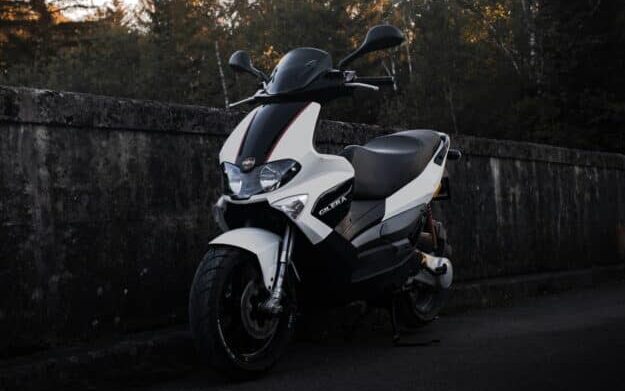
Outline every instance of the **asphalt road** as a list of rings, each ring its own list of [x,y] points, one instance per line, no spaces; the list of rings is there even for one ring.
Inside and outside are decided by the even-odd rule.
[[[312,343],[296,343],[278,366],[264,378],[246,383],[227,383],[209,370],[192,373],[183,378],[143,387],[154,390],[356,390],[584,390],[606,389],[625,390],[625,283],[595,289],[531,299],[513,307],[474,311],[442,317],[430,326],[405,339],[416,341],[441,340],[428,346],[406,347],[392,347],[387,331],[367,332],[348,341],[338,340]]]

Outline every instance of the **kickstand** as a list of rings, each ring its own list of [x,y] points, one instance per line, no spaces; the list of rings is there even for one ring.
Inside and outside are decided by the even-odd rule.
[[[425,346],[429,346],[435,344],[440,343],[440,339],[434,339],[427,341],[419,341],[409,342],[401,341],[401,336],[400,329],[399,325],[397,321],[397,302],[394,297],[391,302],[390,312],[391,318],[391,323],[393,335],[392,337],[393,345],[396,347],[408,347]]]

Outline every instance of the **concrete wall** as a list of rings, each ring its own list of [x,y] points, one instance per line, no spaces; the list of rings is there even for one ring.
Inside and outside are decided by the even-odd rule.
[[[210,238],[217,232],[210,216],[210,206],[221,189],[216,157],[221,143],[241,115],[203,107],[173,105],[49,91],[0,87],[0,336],[0,358],[126,332],[185,322],[189,282]],[[625,156],[569,150],[549,146],[457,136],[452,143],[464,151],[464,159],[449,166],[452,183],[452,200],[437,204],[437,212],[447,224],[454,249],[457,277],[466,280],[556,270],[567,270],[623,262],[625,241]],[[322,121],[317,143],[320,150],[335,151],[350,143],[361,143],[390,129],[354,124]]]

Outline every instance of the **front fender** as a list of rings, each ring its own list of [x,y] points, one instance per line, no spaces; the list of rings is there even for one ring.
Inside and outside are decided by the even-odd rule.
[[[243,249],[255,255],[258,261],[266,287],[271,291],[274,281],[278,260],[281,238],[277,235],[269,231],[257,228],[238,228],[224,233],[212,240],[208,245],[227,245]]]

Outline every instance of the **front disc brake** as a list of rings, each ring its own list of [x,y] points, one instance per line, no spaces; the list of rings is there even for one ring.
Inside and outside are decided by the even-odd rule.
[[[278,323],[278,317],[261,310],[260,306],[267,298],[267,294],[259,286],[258,282],[254,281],[250,281],[245,288],[241,298],[241,319],[246,332],[255,339],[262,340],[269,338],[274,333]]]

